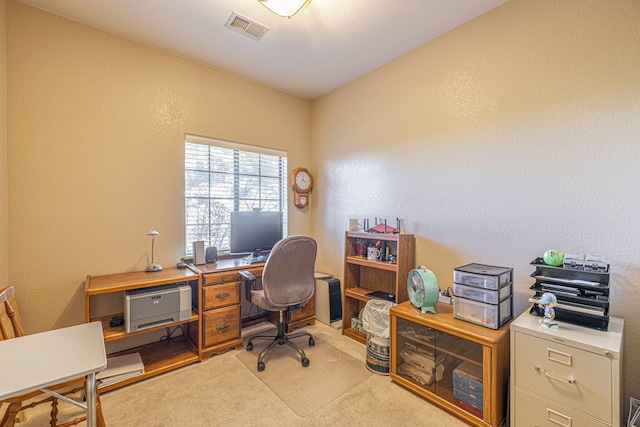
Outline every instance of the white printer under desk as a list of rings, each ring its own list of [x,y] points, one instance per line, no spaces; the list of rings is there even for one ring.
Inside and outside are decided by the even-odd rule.
[[[191,315],[191,307],[192,303],[191,288],[188,284],[171,284],[125,291],[125,307],[124,316],[126,333],[129,333],[165,324],[169,324],[180,321],[189,319]]]
[[[561,322],[559,329],[550,329],[539,326],[540,317],[531,315],[527,310],[510,324],[511,343],[510,416],[511,426],[533,425],[558,427],[557,425],[613,427],[621,427],[621,382],[623,319],[610,317],[608,331],[601,331],[577,325]]]

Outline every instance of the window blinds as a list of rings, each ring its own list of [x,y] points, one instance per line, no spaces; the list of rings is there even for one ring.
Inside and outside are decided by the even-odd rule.
[[[229,251],[230,242],[230,212],[259,210],[266,211],[283,211],[283,233],[287,236],[287,161],[286,152],[272,149],[241,144],[233,142],[187,135],[185,141],[185,251],[188,256],[192,255],[192,242],[203,240],[206,246],[216,246],[219,252]]]

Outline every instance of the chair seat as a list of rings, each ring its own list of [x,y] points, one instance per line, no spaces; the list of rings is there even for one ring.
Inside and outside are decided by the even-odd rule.
[[[261,308],[268,311],[286,311],[291,308],[295,308],[306,305],[310,299],[292,305],[290,304],[275,304],[272,302],[268,301],[263,290],[251,290],[250,300],[251,302]]]

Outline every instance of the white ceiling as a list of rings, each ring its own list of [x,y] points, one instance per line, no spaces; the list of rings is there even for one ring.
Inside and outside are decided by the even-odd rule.
[[[256,0],[19,0],[25,3],[88,25],[183,56],[307,99],[313,99],[366,73],[506,1],[502,0],[313,0],[308,7],[290,19],[280,17],[270,12]],[[259,41],[224,27],[233,11],[270,29]]]

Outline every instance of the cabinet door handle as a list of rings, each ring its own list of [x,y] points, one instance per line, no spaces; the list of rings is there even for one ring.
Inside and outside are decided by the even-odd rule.
[[[218,293],[216,294],[216,298],[222,300],[228,298],[230,294],[229,292],[221,292],[223,293]]]
[[[216,326],[216,329],[219,331],[224,331],[228,329],[229,329],[230,325],[227,323],[221,323]]]
[[[547,377],[556,380],[568,383],[569,384],[575,384],[576,382],[572,375],[568,379],[555,376],[551,374],[547,371],[537,366],[533,368],[537,371],[535,372],[541,373]]]

